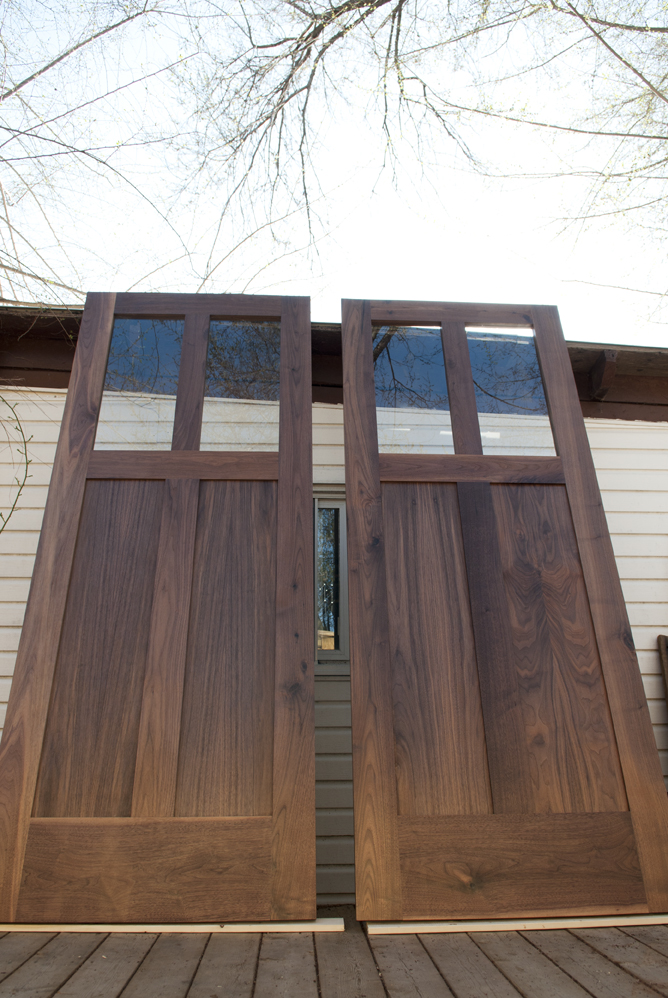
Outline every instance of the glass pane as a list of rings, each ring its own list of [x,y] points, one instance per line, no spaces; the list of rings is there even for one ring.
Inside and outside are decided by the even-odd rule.
[[[440,328],[384,326],[373,329],[373,353],[379,452],[384,453],[454,453]]]
[[[95,444],[97,449],[170,450],[171,444],[184,324],[184,320],[171,320],[115,318]]]
[[[544,391],[536,353],[533,330],[524,328],[504,330],[468,330],[467,335],[484,454],[525,455],[554,455],[555,451]]]
[[[339,518],[340,512],[338,508],[319,508],[317,510],[317,648],[320,652],[340,650],[340,597],[339,574]]]
[[[202,450],[278,451],[279,438],[280,324],[271,322],[236,322],[224,320],[213,320],[210,324],[201,446]]]

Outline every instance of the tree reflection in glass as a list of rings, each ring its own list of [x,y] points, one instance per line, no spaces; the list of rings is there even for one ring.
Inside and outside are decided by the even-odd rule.
[[[468,331],[467,335],[478,413],[509,413],[529,415],[547,415],[547,406],[532,331],[527,330],[526,334],[496,332]]]
[[[183,334],[184,320],[173,320],[115,318],[104,386],[105,391],[176,396]]]
[[[279,401],[280,361],[280,324],[271,322],[247,322],[219,320],[212,320],[210,324],[206,372],[205,397],[263,401]]]
[[[339,508],[317,508],[317,582],[316,589],[317,611],[317,647],[319,651],[339,650],[340,646],[339,629],[340,601],[339,572]]]
[[[448,397],[440,329],[398,326],[384,326],[373,329],[373,357],[375,381],[376,406],[380,408],[415,408],[449,410]]]

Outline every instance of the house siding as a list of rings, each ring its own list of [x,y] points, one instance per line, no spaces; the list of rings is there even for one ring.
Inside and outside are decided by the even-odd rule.
[[[656,643],[658,633],[668,633],[668,423],[585,419],[628,609],[664,776],[668,776],[668,714]],[[29,440],[30,474],[18,506],[0,536],[0,727],[3,723],[66,392],[62,390],[5,390],[0,397],[14,406]],[[352,801],[349,682],[343,678],[320,676],[316,682],[316,777],[318,893],[320,903],[350,900],[353,888],[352,835]],[[314,483],[324,485],[344,484],[343,407],[318,403],[314,407]],[[0,438],[0,510],[6,511],[15,496],[14,480],[21,461],[8,407],[0,402],[6,437]]]

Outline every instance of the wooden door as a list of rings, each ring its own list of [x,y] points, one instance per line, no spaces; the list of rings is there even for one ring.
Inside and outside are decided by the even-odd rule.
[[[343,302],[344,407],[347,487],[357,914],[359,919],[433,919],[661,912],[668,910],[668,803],[606,522],[557,310],[550,307],[363,301]],[[466,329],[473,325],[491,329],[490,342],[505,327],[533,329],[556,454],[483,454],[483,442],[503,436],[478,415],[476,397],[495,392],[473,377]],[[376,398],[373,366],[389,337],[408,327],[433,327],[445,366],[440,437],[453,453],[401,453],[402,444],[378,446]],[[421,391],[405,355],[393,383],[398,391]],[[412,423],[390,425],[396,437],[409,435],[423,417],[419,412]]]
[[[315,884],[310,299],[218,295],[92,294],[87,299],[53,472],[0,753],[0,922],[193,922],[315,918]],[[149,449],[102,449],[94,444],[113,330],[128,319],[176,324],[181,340],[171,441]],[[279,403],[268,403],[281,445],[236,444],[234,450],[200,449],[205,392],[217,394],[208,358],[214,319],[218,323],[228,376],[241,363],[247,382],[257,375],[243,353],[256,350],[252,329],[267,328]],[[158,377],[156,395],[121,398],[144,406],[143,425],[150,421],[150,406],[174,406]],[[141,340],[121,362],[130,387]],[[175,344],[164,339],[151,349],[166,356]],[[111,418],[110,435],[128,433]],[[233,417],[225,432],[240,433]],[[231,348],[233,334],[244,347]]]

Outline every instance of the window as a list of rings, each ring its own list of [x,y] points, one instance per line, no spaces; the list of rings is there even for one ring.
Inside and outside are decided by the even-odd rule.
[[[348,631],[346,535],[345,499],[339,495],[336,499],[333,495],[318,495],[314,500],[315,556],[315,655],[319,674],[331,671],[325,664],[349,662]],[[337,667],[336,673],[342,671]]]

